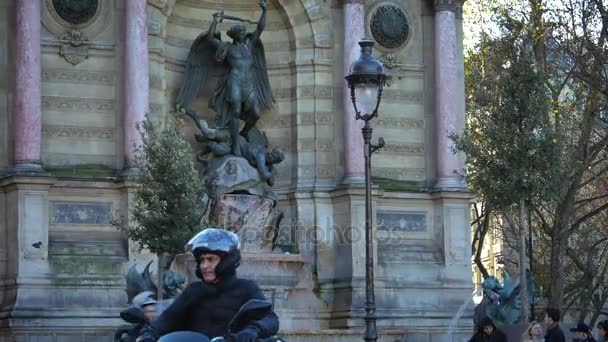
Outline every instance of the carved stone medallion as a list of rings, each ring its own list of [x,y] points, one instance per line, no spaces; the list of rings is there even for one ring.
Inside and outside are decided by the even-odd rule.
[[[80,31],[76,30],[72,30],[64,35],[61,39],[64,44],[61,46],[60,53],[67,61],[75,65],[81,63],[88,58],[88,42],[86,38]]]
[[[72,24],[77,25],[85,23],[92,19],[97,11],[99,6],[99,0],[52,0],[53,6],[58,15],[64,20]]]
[[[401,47],[406,43],[410,29],[406,15],[402,8],[394,4],[388,3],[376,7],[375,11],[372,13],[370,23],[370,30],[374,40],[387,49],[397,49]]]

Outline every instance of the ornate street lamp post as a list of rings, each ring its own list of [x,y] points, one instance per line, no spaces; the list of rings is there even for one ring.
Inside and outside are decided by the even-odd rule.
[[[371,225],[372,214],[371,185],[371,155],[384,146],[384,139],[380,138],[377,145],[371,144],[372,130],[370,122],[373,118],[378,116],[378,109],[381,101],[383,88],[386,79],[382,64],[372,56],[373,42],[364,38],[359,44],[361,48],[361,57],[351,65],[351,74],[346,76],[355,113],[355,119],[365,121],[362,130],[364,142],[365,174],[366,197],[365,228],[366,255],[366,284],[365,331],[364,340],[368,342],[378,340],[376,327],[373,258],[373,237]]]

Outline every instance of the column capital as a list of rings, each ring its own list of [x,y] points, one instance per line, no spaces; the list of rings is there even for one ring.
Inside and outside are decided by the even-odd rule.
[[[433,0],[434,6],[435,11],[438,12],[444,11],[448,11],[456,13],[460,7],[461,8],[463,7],[462,6],[466,0]]]

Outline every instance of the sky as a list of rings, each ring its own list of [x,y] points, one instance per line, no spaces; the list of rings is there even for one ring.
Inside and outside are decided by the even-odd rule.
[[[463,18],[464,46],[465,52],[471,50],[479,40],[482,32],[498,33],[498,27],[492,20],[493,7],[504,5],[512,5],[526,3],[521,0],[468,0],[464,2],[463,13]]]

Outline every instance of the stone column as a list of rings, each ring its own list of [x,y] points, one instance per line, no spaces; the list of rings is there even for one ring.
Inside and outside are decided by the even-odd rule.
[[[41,50],[40,46],[41,24],[41,1],[17,0],[15,4],[16,27],[15,32],[16,36],[15,43],[15,83],[13,116],[14,146],[14,156],[15,172],[42,171],[41,162],[42,122],[41,113]]]
[[[344,83],[344,130],[344,152],[345,158],[344,179],[344,183],[364,183],[364,173],[365,175],[363,148],[363,139],[361,130],[364,122],[355,120],[355,116],[350,94],[350,90],[345,80]],[[345,76],[350,74],[352,63],[358,59],[360,55],[360,48],[358,43],[365,35],[365,9],[364,0],[343,0],[344,29],[344,56],[343,63]]]
[[[460,172],[464,167],[464,161],[461,153],[455,155],[452,151],[452,142],[448,136],[452,133],[458,133],[463,130],[465,118],[464,111],[461,107],[461,102],[458,97],[463,95],[459,90],[460,81],[458,71],[459,53],[457,49],[458,43],[456,20],[456,11],[461,0],[435,0],[435,17],[434,21],[435,33],[435,54],[436,92],[435,96],[436,102],[436,135],[437,157],[437,181],[435,187],[441,190],[458,190],[465,189],[466,185],[454,172]]]
[[[125,6],[124,67],[124,136],[126,168],[130,168],[133,164],[135,157],[135,152],[134,145],[141,145],[141,138],[137,128],[137,124],[145,119],[145,115],[149,110],[148,95],[149,97],[149,70],[147,25],[146,0],[129,0],[124,2]]]

